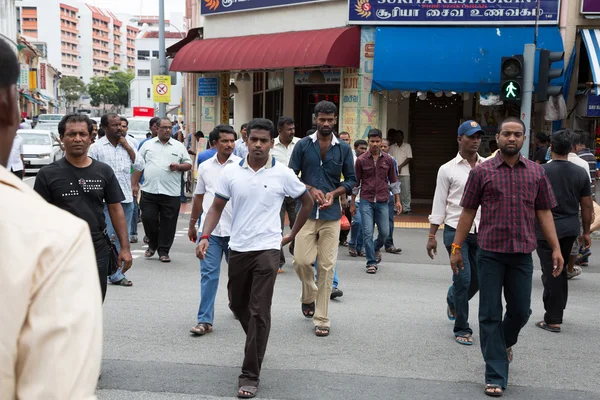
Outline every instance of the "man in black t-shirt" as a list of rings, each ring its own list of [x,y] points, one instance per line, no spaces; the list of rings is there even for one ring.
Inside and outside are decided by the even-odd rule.
[[[553,133],[551,140],[551,150],[552,162],[542,165],[550,182],[558,203],[552,212],[562,254],[565,264],[562,272],[558,274],[559,268],[552,263],[552,249],[542,234],[539,224],[536,221],[537,251],[542,268],[542,281],[544,286],[543,299],[545,310],[544,320],[536,323],[539,328],[552,332],[560,332],[564,310],[566,307],[568,291],[567,266],[572,246],[580,232],[579,216],[579,208],[581,207],[583,230],[581,237],[585,248],[589,248],[591,244],[590,230],[593,208],[589,177],[586,171],[579,166],[568,161],[568,155],[573,146],[573,137],[570,130],[564,129]]]
[[[106,293],[107,279],[110,258],[104,214],[104,204],[106,203],[118,237],[121,243],[119,258],[119,266],[124,264],[123,272],[128,270],[132,263],[124,212],[120,204],[125,198],[112,168],[108,165],[88,157],[88,150],[91,143],[92,125],[88,117],[82,114],[67,114],[58,125],[59,136],[65,147],[65,157],[41,169],[36,178],[34,189],[48,202],[86,221],[89,225],[95,248],[103,300]]]
[[[535,162],[538,164],[546,164],[546,159],[545,159],[549,145],[550,139],[545,133],[539,132],[535,137],[536,148],[533,160]]]

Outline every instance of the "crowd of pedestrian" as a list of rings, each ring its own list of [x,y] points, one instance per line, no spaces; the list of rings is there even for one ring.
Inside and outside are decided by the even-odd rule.
[[[200,301],[191,333],[199,337],[213,332],[215,302],[223,258],[227,262],[229,307],[246,334],[243,363],[238,380],[238,398],[256,397],[271,326],[271,307],[276,277],[286,268],[286,247],[302,288],[298,313],[312,320],[316,337],[328,337],[332,329],[329,308],[331,299],[342,296],[337,272],[339,247],[347,246],[352,257],[366,256],[366,273],[377,274],[382,262],[382,249],[395,256],[403,251],[393,243],[394,215],[411,213],[410,182],[411,149],[401,130],[389,130],[386,138],[375,128],[352,144],[349,132],[336,133],[337,107],[326,100],[314,106],[314,130],[301,139],[296,137],[294,119],[282,116],[276,123],[258,117],[241,126],[240,137],[231,125],[218,125],[208,134],[209,149],[195,155],[189,143],[205,134],[186,135],[167,118],[153,118],[149,124],[150,136],[139,144],[127,135],[128,121],[113,112],[102,116],[98,132],[87,115],[67,113],[57,126],[65,157],[38,171],[33,192],[19,180],[19,141],[13,141],[20,122],[17,98],[18,62],[13,52],[0,42],[0,192],[4,207],[0,217],[1,249],[12,269],[0,268],[0,280],[10,283],[2,293],[0,348],[0,397],[78,399],[92,397],[100,371],[102,332],[101,304],[106,297],[107,283],[127,287],[133,284],[124,274],[132,267],[130,244],[137,235],[138,207],[148,246],[144,256],[168,263],[179,216],[183,175],[193,167],[190,154],[197,156],[198,166],[188,233],[200,263]],[[449,256],[453,279],[444,304],[458,345],[473,345],[473,331],[468,322],[469,300],[479,292],[479,335],[485,366],[485,394],[500,397],[507,388],[509,369],[520,332],[530,318],[534,249],[542,267],[544,319],[534,325],[547,332],[560,333],[567,302],[571,263],[582,263],[582,255],[589,257],[591,223],[593,218],[592,162],[582,133],[565,129],[537,138],[539,147],[533,162],[520,155],[525,141],[525,124],[517,118],[507,117],[500,123],[496,137],[498,152],[486,160],[478,154],[484,132],[476,121],[466,121],[457,128],[458,155],[439,168],[426,247],[429,257],[437,256],[437,233],[443,224],[443,243]],[[25,253],[15,253],[18,244],[33,233],[40,236]],[[51,223],[52,234],[37,232],[41,218]],[[506,301],[506,313],[502,308],[502,292]]]

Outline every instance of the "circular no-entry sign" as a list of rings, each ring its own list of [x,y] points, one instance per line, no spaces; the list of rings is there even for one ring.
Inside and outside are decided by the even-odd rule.
[[[156,86],[156,91],[159,95],[163,95],[167,94],[168,90],[168,86],[165,84],[161,83]]]

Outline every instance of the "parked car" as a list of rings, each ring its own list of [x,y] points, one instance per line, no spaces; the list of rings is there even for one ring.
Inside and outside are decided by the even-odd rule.
[[[63,157],[63,152],[60,143],[53,135],[50,131],[37,129],[24,129],[16,131],[23,141],[23,145],[25,172],[28,173],[36,172],[41,168]]]
[[[54,124],[58,124],[63,117],[65,115],[61,114],[40,114],[38,117],[38,125],[50,123]]]
[[[133,117],[128,119],[128,135],[132,137],[139,143],[145,139],[148,132],[150,132],[149,123],[152,118],[150,117]]]

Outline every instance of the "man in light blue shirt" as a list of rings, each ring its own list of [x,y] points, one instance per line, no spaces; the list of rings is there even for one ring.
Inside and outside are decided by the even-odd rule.
[[[247,123],[243,123],[240,129],[240,138],[236,140],[235,146],[233,154],[239,157],[244,158],[248,155],[247,138]]]

